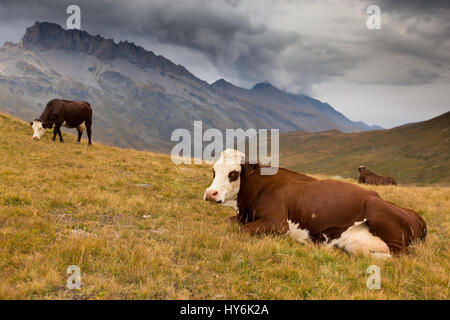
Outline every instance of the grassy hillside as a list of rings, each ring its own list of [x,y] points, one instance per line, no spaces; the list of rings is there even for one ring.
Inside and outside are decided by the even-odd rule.
[[[423,184],[438,183],[446,185],[450,184],[450,112],[430,120],[386,130],[352,133],[347,134],[336,131],[330,131],[312,134],[301,131],[281,134],[280,140],[281,164],[295,170],[354,178],[358,176],[357,169],[360,165],[365,165],[373,172],[394,177],[398,182],[406,184]]]
[[[40,142],[32,141],[30,126],[6,115],[0,115],[0,299],[56,299],[238,299],[449,299],[449,235],[450,187],[371,187],[387,199],[411,208],[423,215],[428,224],[429,234],[427,241],[412,247],[410,255],[386,261],[364,256],[350,256],[342,252],[313,245],[300,245],[283,236],[269,236],[253,237],[240,233],[237,227],[229,225],[225,220],[234,213],[231,209],[213,205],[202,200],[203,190],[211,183],[211,167],[204,165],[174,166],[168,156],[95,145],[89,147],[84,139],[81,145],[75,145],[73,136],[65,134],[65,144],[51,142],[49,133]],[[81,267],[82,287],[79,291],[66,289],[66,270],[71,264]],[[381,267],[381,290],[368,290],[366,268],[374,264]],[[151,183],[151,188],[138,186]]]

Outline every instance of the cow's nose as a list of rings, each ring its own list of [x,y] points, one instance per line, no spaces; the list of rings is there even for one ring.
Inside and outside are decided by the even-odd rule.
[[[39,140],[39,139],[37,136],[33,136],[34,141],[35,140]]]
[[[208,201],[216,201],[218,196],[218,191],[213,189],[208,189],[210,190],[206,190],[205,193],[204,199]]]

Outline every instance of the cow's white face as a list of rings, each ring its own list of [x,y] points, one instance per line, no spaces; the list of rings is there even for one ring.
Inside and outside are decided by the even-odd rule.
[[[223,151],[220,157],[216,162],[213,167],[214,172],[212,184],[205,190],[204,196],[204,200],[211,201],[218,203],[224,203],[231,200],[235,200],[239,191],[240,185],[240,180],[241,164],[244,161],[245,155],[238,151],[233,149],[228,149]]]
[[[37,140],[41,139],[45,132],[45,130],[42,125],[42,122],[34,120],[32,124],[33,132],[34,130],[32,138],[36,140]]]

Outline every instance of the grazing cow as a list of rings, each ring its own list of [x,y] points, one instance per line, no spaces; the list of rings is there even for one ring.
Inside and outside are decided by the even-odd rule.
[[[367,170],[365,166],[361,166],[358,168],[359,174],[359,176],[358,183],[362,184],[383,185],[396,185],[396,183],[395,179],[391,177],[378,175],[368,170]]]
[[[323,243],[327,246],[334,246],[351,253],[369,253],[379,257],[387,257],[407,252],[407,246],[416,239],[424,240],[427,232],[425,221],[414,211],[400,207],[384,200],[375,192],[364,189],[354,184],[333,180],[320,180],[282,168],[275,175],[260,175],[261,165],[244,163],[244,154],[232,149],[226,149],[213,167],[213,182],[205,191],[204,200],[210,201],[233,207],[238,214],[229,220],[239,222],[242,230],[251,234],[272,233],[287,233],[294,239],[302,243],[311,241]]]
[[[77,145],[80,141],[83,132],[85,128],[88,136],[88,144],[91,145],[92,108],[88,102],[69,101],[67,100],[54,99],[47,103],[46,107],[39,119],[37,119],[30,123],[34,131],[32,138],[38,141],[44,134],[46,128],[51,128],[55,126],[52,140],[55,141],[58,133],[61,142],[63,142],[62,134],[60,128],[63,126],[69,128],[77,128],[78,134]]]

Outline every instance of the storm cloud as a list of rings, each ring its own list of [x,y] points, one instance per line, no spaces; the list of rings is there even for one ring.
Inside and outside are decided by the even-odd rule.
[[[436,101],[445,101],[427,113],[417,111],[414,118],[398,119],[401,112],[373,120],[374,112],[362,112],[361,102],[356,103],[347,97],[349,92],[339,92],[330,88],[351,88],[355,85],[374,88],[406,86],[414,90],[435,85],[441,87],[450,85],[450,20],[450,6],[448,1],[407,1],[389,0],[371,1],[363,0],[354,2],[331,0],[324,1],[206,0],[178,1],[174,0],[156,1],[131,0],[115,1],[77,1],[81,8],[83,30],[117,40],[129,40],[185,66],[197,76],[209,82],[222,78],[245,87],[251,87],[255,82],[268,81],[281,88],[294,93],[306,93],[327,101],[352,118],[388,126],[437,114],[449,108],[445,103],[448,94],[443,91]],[[0,42],[11,41],[18,42],[25,29],[36,21],[56,22],[65,27],[66,9],[73,1],[44,0],[40,1],[2,1],[0,3]],[[366,26],[366,7],[371,4],[380,5],[382,29],[369,31]],[[403,106],[396,106],[401,110],[412,106],[406,95]],[[376,104],[367,103],[366,110]],[[385,94],[391,94],[396,90],[388,90]]]

